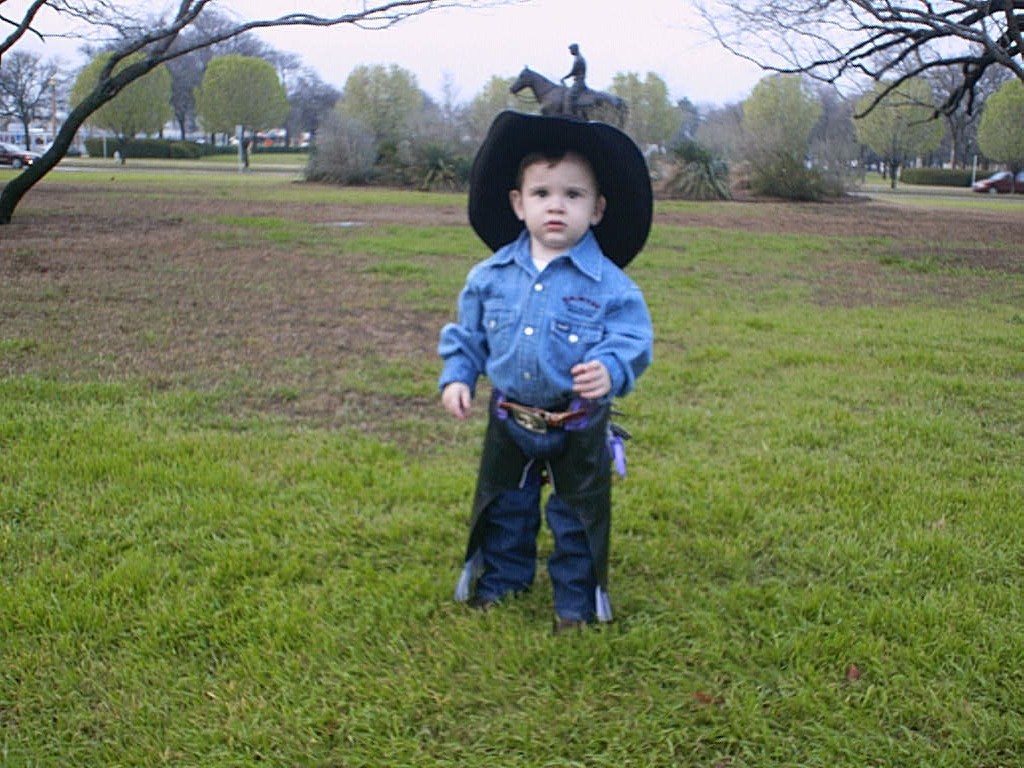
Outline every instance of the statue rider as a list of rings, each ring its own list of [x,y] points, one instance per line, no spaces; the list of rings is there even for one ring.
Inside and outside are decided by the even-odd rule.
[[[579,45],[574,43],[569,46],[569,50],[574,58],[572,67],[569,73],[560,79],[563,85],[568,78],[573,78],[573,82],[568,91],[569,98],[568,113],[576,117],[580,96],[588,89],[585,82],[586,74],[586,61],[580,53]]]

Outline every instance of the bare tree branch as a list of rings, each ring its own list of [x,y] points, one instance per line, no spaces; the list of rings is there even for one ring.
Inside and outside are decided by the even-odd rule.
[[[0,13],[0,23],[15,27],[15,28],[0,45],[0,57],[16,44],[24,35],[27,32],[32,31],[32,23],[40,9],[48,4],[47,0],[34,0],[24,14],[21,20],[10,19]]]
[[[935,113],[949,115],[965,104],[968,111],[973,109],[975,89],[989,68],[1005,68],[1024,81],[1024,38],[1024,0],[861,0],[704,0],[699,8],[714,37],[727,49],[769,71],[804,74],[829,83],[869,80],[891,82],[890,92],[908,79],[954,65],[962,75]],[[880,94],[867,110],[873,109],[885,94]]]

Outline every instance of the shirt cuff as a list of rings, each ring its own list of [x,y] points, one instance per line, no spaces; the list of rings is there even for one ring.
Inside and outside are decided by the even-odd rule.
[[[471,393],[475,398],[476,385],[478,378],[478,374],[465,364],[461,364],[458,359],[453,358],[446,361],[439,379],[438,388],[440,392],[449,384],[455,382],[462,382],[468,385]]]
[[[609,397],[615,397],[622,396],[628,393],[629,389],[626,375],[621,364],[616,358],[609,356],[602,356],[597,359],[604,365],[608,372],[611,380],[611,386]]]

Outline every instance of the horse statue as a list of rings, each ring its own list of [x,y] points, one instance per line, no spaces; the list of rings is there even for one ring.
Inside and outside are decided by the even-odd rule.
[[[526,89],[530,89],[540,105],[541,114],[546,116],[561,115],[573,116],[585,120],[589,120],[591,110],[609,107],[614,111],[616,126],[621,129],[625,124],[628,113],[627,103],[616,95],[588,88],[578,95],[575,111],[572,109],[569,88],[551,81],[528,67],[524,67],[510,88],[511,93],[517,94]]]

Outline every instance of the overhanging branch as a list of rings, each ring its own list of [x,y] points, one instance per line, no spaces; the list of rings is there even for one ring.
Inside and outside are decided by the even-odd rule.
[[[698,8],[713,35],[726,49],[772,73],[803,74],[833,84],[861,79],[902,81],[937,68],[954,67],[963,74],[935,114],[950,114],[966,102],[968,110],[973,107],[975,90],[984,72],[994,66],[1004,67],[1024,81],[1022,29],[1024,25],[1024,0],[952,0],[887,2],[883,0],[707,0]]]
[[[349,2],[356,10],[330,16],[296,12],[269,18],[250,19],[220,28],[210,33],[192,36],[184,46],[179,44],[186,29],[194,30],[204,11],[214,0],[181,0],[171,19],[143,25],[136,19],[127,19],[114,2],[104,0],[34,0],[0,50],[0,54],[14,45],[30,29],[40,10],[44,7],[95,26],[105,26],[118,32],[119,42],[113,46],[109,60],[99,75],[96,85],[71,111],[60,127],[51,146],[42,157],[5,185],[0,193],[0,225],[9,223],[17,204],[28,190],[49,172],[66,153],[76,132],[92,114],[130,84],[159,66],[177,58],[256,30],[280,27],[331,27],[349,25],[367,29],[385,29],[411,17],[444,8],[473,8],[507,4],[529,0],[367,0]],[[145,55],[123,66],[125,60],[140,52]]]

